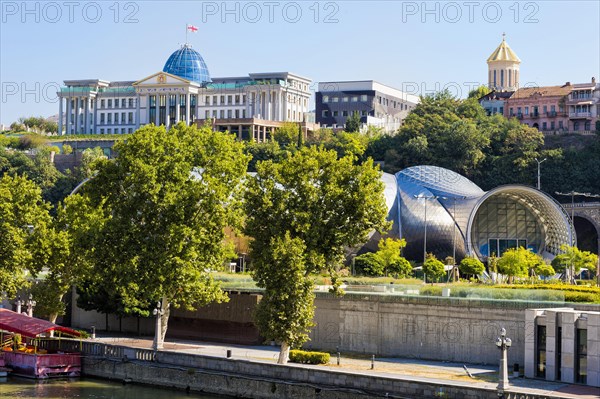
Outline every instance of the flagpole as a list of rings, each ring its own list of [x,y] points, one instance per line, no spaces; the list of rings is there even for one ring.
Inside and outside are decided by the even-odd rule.
[[[186,22],[186,37],[185,44],[187,47],[188,41],[188,25]]]

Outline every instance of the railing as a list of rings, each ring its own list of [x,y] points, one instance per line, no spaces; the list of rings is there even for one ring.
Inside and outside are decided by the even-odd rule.
[[[561,204],[565,208],[574,208],[572,207],[579,208],[600,208],[600,202],[588,202],[586,203],[577,203],[573,204],[569,203]]]
[[[533,118],[539,118],[539,113],[537,112],[535,112],[530,115],[532,119]]]
[[[569,115],[569,117],[573,118],[574,117],[591,117],[591,112],[570,112]]]
[[[555,111],[548,111],[547,113],[546,111],[546,116],[549,117],[555,117],[557,116],[557,112]]]

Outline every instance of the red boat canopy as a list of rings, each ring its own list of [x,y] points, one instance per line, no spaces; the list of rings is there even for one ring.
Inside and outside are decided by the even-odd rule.
[[[59,331],[72,336],[80,336],[79,332],[72,329],[55,324],[48,321],[17,313],[7,309],[0,308],[0,330],[5,330],[13,333],[17,333],[30,338],[35,338],[40,334],[52,331]]]

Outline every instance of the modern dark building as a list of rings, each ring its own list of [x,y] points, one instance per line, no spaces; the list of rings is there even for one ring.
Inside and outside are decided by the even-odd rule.
[[[383,128],[387,132],[395,132],[401,125],[403,120],[419,101],[418,97],[371,80],[365,81],[323,82],[319,84],[316,94],[316,122],[322,126],[336,129],[345,127],[347,118],[355,112],[359,113],[363,125],[370,125]]]

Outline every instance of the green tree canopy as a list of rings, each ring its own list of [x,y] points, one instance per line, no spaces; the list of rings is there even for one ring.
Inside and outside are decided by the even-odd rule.
[[[162,313],[162,337],[156,337],[160,348],[165,334],[171,305],[188,309],[214,301],[226,301],[226,296],[207,272],[221,267],[224,259],[224,227],[238,224],[240,213],[237,208],[242,180],[245,176],[248,159],[243,153],[241,144],[231,135],[214,131],[208,126],[200,128],[179,123],[167,132],[164,127],[144,126],[124,141],[115,145],[118,155],[114,161],[100,161],[97,174],[83,191],[90,199],[90,204],[103,211],[104,219],[95,235],[92,235],[94,250],[92,254],[93,274],[103,282],[102,287],[111,289],[110,297],[120,298],[125,313],[142,314],[149,311],[160,299]]]
[[[387,237],[380,240],[378,244],[378,250],[376,254],[380,261],[386,276],[390,273],[392,268],[396,266],[400,269],[406,266],[401,260],[404,259],[401,255],[401,251],[406,245],[406,240]]]
[[[471,276],[475,275],[479,275],[483,273],[485,269],[485,265],[478,259],[473,257],[464,257],[460,263],[459,269],[462,274],[471,275]]]
[[[442,277],[445,273],[445,268],[444,264],[440,261],[432,254],[427,254],[426,260],[423,265],[423,270],[425,274],[430,280],[432,283]]]
[[[523,247],[512,248],[505,251],[498,261],[498,272],[509,277],[509,282],[513,281],[515,277],[528,277],[530,269],[535,269],[540,263],[544,263],[540,256]]]
[[[360,131],[360,127],[361,119],[360,115],[358,111],[354,111],[351,115],[347,117],[344,131],[352,133],[356,133]]]
[[[385,222],[386,210],[380,173],[371,161],[356,165],[354,156],[346,156],[339,159],[335,152],[313,146],[303,148],[291,154],[280,162],[266,161],[257,164],[257,174],[249,180],[245,196],[246,225],[245,234],[253,238],[250,245],[255,273],[262,275],[264,269],[270,270],[269,259],[272,254],[272,240],[276,238],[282,240],[288,235],[292,239],[298,239],[304,247],[303,274],[306,279],[312,273],[328,269],[336,290],[339,285],[336,272],[344,257],[344,248],[353,247],[365,241],[368,233],[374,229],[381,230],[389,225]],[[279,287],[276,282],[266,279],[264,283],[265,290],[275,290]],[[282,341],[282,353],[289,348],[290,342]],[[290,287],[291,291],[299,294],[303,291],[298,287]],[[303,335],[299,334],[293,342],[301,343]],[[290,301],[302,301],[303,297],[299,296]],[[297,321],[306,327],[307,321]],[[298,281],[291,277],[286,281]]]

